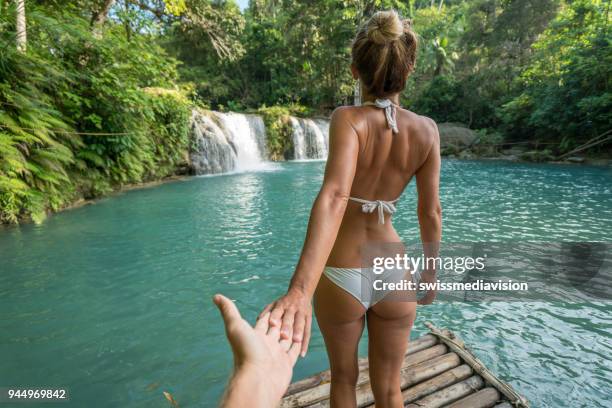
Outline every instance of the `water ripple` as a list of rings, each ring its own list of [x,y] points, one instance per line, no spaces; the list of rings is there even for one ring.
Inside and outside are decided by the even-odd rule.
[[[321,183],[324,164],[295,162],[274,166],[273,171],[203,177],[127,193],[51,217],[41,226],[27,225],[0,231],[0,310],[0,349],[4,357],[0,372],[0,383],[13,385],[52,384],[70,386],[74,406],[93,406],[103,397],[109,406],[136,407],[164,406],[161,390],[171,391],[182,406],[204,406],[219,398],[231,368],[231,352],[226,342],[220,318],[209,298],[219,291],[236,300],[246,318],[252,321],[266,303],[285,291],[302,243],[311,204]],[[485,363],[503,378],[511,382],[532,401],[532,406],[608,406],[612,369],[609,357],[612,351],[612,310],[608,303],[442,303],[420,309],[413,336],[424,333],[423,321],[454,329]],[[440,193],[444,210],[444,241],[449,242],[519,240],[562,241],[612,241],[612,180],[610,169],[580,166],[511,164],[492,162],[444,160]],[[393,225],[407,242],[419,241],[414,183],[400,200]],[[328,366],[323,340],[315,326],[309,356],[297,364],[295,378],[302,378]],[[365,339],[360,346],[361,355],[367,352]]]

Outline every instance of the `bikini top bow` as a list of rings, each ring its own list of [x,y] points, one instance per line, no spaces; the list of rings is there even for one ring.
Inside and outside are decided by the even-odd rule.
[[[396,119],[396,105],[389,99],[376,99],[375,102],[367,101],[361,104],[364,105],[370,105],[384,110],[388,126],[392,129],[393,133],[399,133]]]
[[[396,212],[396,208],[394,204],[400,199],[389,201],[377,200],[371,201],[353,197],[349,197],[349,199],[362,204],[361,208],[363,213],[372,213],[377,210],[378,212],[378,221],[380,225],[385,223],[384,213],[386,212],[391,215]]]

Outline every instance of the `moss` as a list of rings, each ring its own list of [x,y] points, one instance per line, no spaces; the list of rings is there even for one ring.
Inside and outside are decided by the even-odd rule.
[[[305,106],[297,104],[281,105],[267,107],[265,105],[253,112],[262,116],[266,127],[267,141],[268,150],[270,159],[276,161],[282,161],[293,156],[293,131],[290,119],[291,116],[305,117],[311,117],[315,112],[314,110]]]
[[[286,107],[279,106],[265,107],[258,109],[257,113],[261,115],[266,127],[266,131],[268,151],[271,160],[277,161],[281,161],[288,157],[293,150],[294,146],[293,147],[292,129],[290,121],[291,110]]]

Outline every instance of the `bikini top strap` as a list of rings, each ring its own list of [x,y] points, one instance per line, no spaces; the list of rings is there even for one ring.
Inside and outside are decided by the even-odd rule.
[[[390,99],[386,98],[384,99],[376,99],[374,102],[370,101],[363,102],[362,105],[370,105],[384,110],[388,126],[392,129],[393,133],[399,133],[396,119],[396,106]]]
[[[396,212],[396,208],[394,204],[399,200],[399,198],[391,201],[377,200],[371,201],[358,198],[354,197],[350,197],[348,199],[362,204],[362,213],[372,213],[378,209],[378,220],[379,224],[385,224],[384,213],[386,212],[392,215]]]

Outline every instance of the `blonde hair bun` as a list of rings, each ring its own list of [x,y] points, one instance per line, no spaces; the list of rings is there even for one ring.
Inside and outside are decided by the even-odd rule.
[[[395,10],[389,10],[385,11],[379,11],[372,15],[372,16],[368,22],[366,30],[368,38],[373,42],[377,44],[382,45],[398,40],[404,34],[404,24]]]

